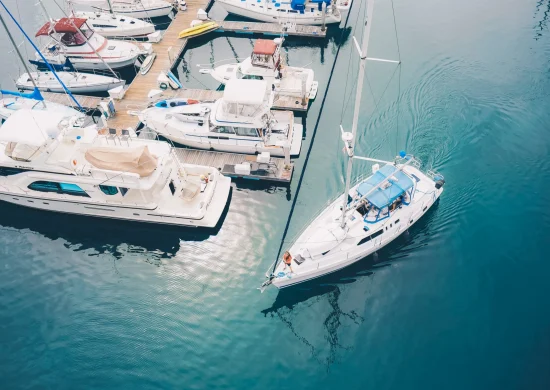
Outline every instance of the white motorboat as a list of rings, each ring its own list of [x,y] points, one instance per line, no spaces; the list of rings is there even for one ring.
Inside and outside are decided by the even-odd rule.
[[[95,70],[102,70],[122,68],[134,64],[138,56],[148,54],[146,50],[140,48],[133,43],[115,40],[109,40],[94,32],[86,23],[86,18],[62,18],[55,22],[48,22],[36,33],[36,37],[49,37],[48,42],[41,51],[46,60],[52,64],[59,65],[64,64],[68,58],[76,69]],[[37,52],[36,56],[37,62],[42,59]]]
[[[113,88],[125,85],[125,81],[118,78],[96,74],[80,73],[76,72],[68,59],[65,65],[66,71],[60,71],[55,73],[70,92],[75,93],[90,93],[105,92]],[[38,71],[40,72],[23,73],[16,82],[17,88],[24,90],[34,90],[35,86],[42,91],[63,93],[65,90],[63,86],[52,72],[48,71]]]
[[[303,131],[303,126],[294,122],[294,114],[289,111],[270,111],[273,95],[267,91],[266,81],[252,80],[232,80],[227,83],[223,97],[214,102],[198,102],[187,99],[174,99],[158,101],[154,106],[143,111],[139,115],[140,121],[152,130],[179,144],[194,148],[235,153],[253,154],[269,152],[271,156],[286,156],[298,155],[300,151]]]
[[[274,85],[276,94],[295,97],[300,98],[305,96],[309,99],[315,99],[318,88],[318,82],[314,80],[314,72],[312,69],[288,66],[283,63],[280,54],[282,39],[269,40],[257,39],[253,48],[252,55],[239,63],[223,64],[212,69],[204,68],[199,71],[202,73],[209,74],[216,80],[223,84],[234,79],[246,79],[265,80],[270,85]]]
[[[221,175],[215,168],[181,163],[168,143],[154,140],[138,139],[127,130],[121,132],[105,129],[98,129],[95,124],[88,124],[89,117],[70,117],[45,111],[19,110],[6,120],[0,131],[0,200],[27,207],[57,212],[133,221],[196,227],[212,227],[216,226],[228,201],[231,180]]]
[[[170,2],[162,0],[76,0],[72,0],[73,4],[75,2],[88,5],[97,10],[107,12],[111,11],[116,14],[142,19],[147,19],[167,16],[172,12],[174,7]]]
[[[341,19],[341,15],[339,5],[328,0],[292,0],[287,2],[262,0],[217,0],[227,12],[233,14],[252,19],[271,23],[275,22],[284,23],[290,23],[300,25],[316,25],[340,23]],[[345,9],[349,8],[349,1],[341,2],[341,8]]]
[[[72,15],[77,18],[83,18],[87,19],[88,25],[97,33],[107,38],[141,38],[155,32],[155,27],[152,23],[125,15],[99,11],[95,12],[77,11],[73,11]]]
[[[445,181],[442,175],[434,171],[423,172],[420,168],[420,162],[413,156],[400,151],[400,156],[391,162],[355,156],[354,149],[360,109],[365,66],[367,58],[368,39],[372,22],[373,4],[371,0],[367,7],[368,23],[364,29],[363,43],[360,53],[361,62],[358,80],[352,129],[351,133],[342,131],[342,137],[348,157],[345,192],[316,217],[299,236],[284,255],[282,261],[276,263],[262,287],[272,284],[279,288],[295,285],[339,270],[377,251],[398,237],[420,219],[441,196]],[[350,188],[353,158],[373,162],[372,173]]]

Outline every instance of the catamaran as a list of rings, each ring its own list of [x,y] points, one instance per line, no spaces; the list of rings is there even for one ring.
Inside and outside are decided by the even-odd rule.
[[[91,122],[91,117],[67,117],[59,113],[21,109],[12,114],[0,128],[0,200],[27,207],[58,212],[124,220],[196,227],[212,227],[216,226],[228,201],[230,189],[230,179],[223,176],[214,168],[180,162],[169,144],[163,141],[140,139],[128,130],[119,131],[99,127]]]
[[[74,9],[74,4],[79,4],[88,5],[90,0],[67,0],[72,16],[79,18],[86,18],[90,26],[99,34],[107,38],[123,38],[132,37],[136,38],[143,37],[155,32],[155,28],[154,24],[147,21],[131,17],[127,15],[119,14],[114,13],[111,3],[111,0],[107,0],[108,12],[104,12],[97,10],[93,12],[87,11],[79,11]]]
[[[345,191],[315,218],[299,236],[284,255],[282,261],[276,261],[272,270],[266,275],[268,279],[261,287],[271,284],[279,288],[295,285],[339,270],[375,252],[391,242],[414,224],[432,207],[442,194],[445,181],[443,175],[431,170],[422,172],[420,160],[402,151],[394,161],[386,161],[356,156],[354,151],[361,101],[367,55],[367,51],[373,12],[373,0],[368,0],[368,6],[362,48],[354,38],[360,57],[360,65],[352,127],[352,133],[342,130],[342,137],[348,157]],[[371,174],[351,187],[352,163],[354,159],[373,162]]]
[[[233,14],[252,19],[267,22],[291,23],[301,25],[317,25],[339,23],[341,22],[341,14],[340,9],[348,9],[350,5],[350,0],[341,0],[337,2],[332,2],[332,0],[292,0],[287,2],[250,0],[217,0],[227,12]]]
[[[231,80],[227,84],[222,98],[214,102],[195,102],[188,99],[178,99],[162,100],[138,114],[140,121],[153,131],[179,144],[194,148],[236,153],[253,154],[268,152],[273,156],[299,155],[303,131],[303,126],[294,122],[294,114],[289,111],[270,111],[274,96],[264,80]]]
[[[41,53],[50,64],[63,65],[68,58],[76,69],[95,70],[107,70],[121,68],[135,64],[137,56],[149,54],[146,49],[141,49],[133,43],[115,40],[108,40],[95,32],[87,24],[85,18],[65,17],[55,21],[49,21],[38,30],[35,37],[49,37],[48,42],[37,56],[37,61],[41,60]]]
[[[111,10],[116,14],[142,19],[148,19],[158,17],[168,16],[173,10],[173,6],[170,2],[162,0],[80,0],[76,2],[88,5],[97,10],[107,12]]]
[[[265,80],[270,85],[275,85],[275,91],[280,95],[290,96],[299,98],[305,96],[311,100],[315,98],[318,90],[318,82],[314,80],[314,72],[312,69],[288,66],[284,64],[280,54],[282,39],[278,38],[274,40],[259,39],[255,42],[251,56],[238,63],[223,64],[212,69],[206,68],[199,69],[202,74],[209,74],[220,83],[225,84],[230,80],[241,79]]]

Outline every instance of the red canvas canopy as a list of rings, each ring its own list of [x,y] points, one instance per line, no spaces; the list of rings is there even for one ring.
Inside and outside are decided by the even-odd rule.
[[[258,39],[255,43],[253,50],[253,54],[266,55],[272,55],[276,52],[277,45],[274,41],[270,40]]]
[[[58,33],[75,33],[79,31],[74,27],[76,26],[79,30],[82,25],[86,23],[86,18],[80,18],[72,17],[70,18],[64,17],[55,22],[48,22],[43,26],[40,29],[36,34],[35,37],[41,36],[48,35],[54,31]]]

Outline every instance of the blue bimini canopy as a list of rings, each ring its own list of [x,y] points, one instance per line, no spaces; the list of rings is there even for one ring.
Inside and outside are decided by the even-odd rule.
[[[371,192],[366,198],[369,202],[377,208],[381,209],[393,203],[398,198],[414,186],[413,181],[404,173],[398,170],[395,166],[388,164],[381,168],[374,174],[358,186],[357,191],[360,196],[367,194],[374,188],[387,178],[389,177],[389,186],[386,188],[378,188]]]
[[[292,0],[291,3],[291,7],[293,10],[302,11],[306,8],[305,7],[306,0]]]

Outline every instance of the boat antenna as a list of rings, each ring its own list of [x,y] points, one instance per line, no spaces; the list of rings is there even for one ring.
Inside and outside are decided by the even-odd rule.
[[[37,84],[32,76],[30,71],[26,62],[23,58],[21,53],[10,32],[6,24],[2,15],[2,13],[0,13],[0,21],[6,31],[7,34],[14,48],[17,53],[19,58],[25,69],[36,91],[37,90],[38,90]],[[43,105],[45,109],[46,108],[46,103],[43,99],[42,101],[41,101]]]
[[[81,34],[88,46],[93,50],[96,55],[108,69],[112,73],[114,77],[118,79],[119,77],[113,70],[105,61],[101,55],[97,51],[89,41],[87,37],[81,30],[74,22],[73,20],[65,11],[59,4],[56,0],[54,2],[63,14],[66,18],[67,17],[71,24],[75,29],[77,31]],[[42,1],[43,0],[39,0],[39,4],[40,3],[44,11],[51,21],[51,17],[48,13]]]
[[[351,178],[355,144],[361,103],[362,91],[364,81],[367,58],[367,53],[368,45],[372,23],[374,6],[374,0],[367,0],[367,17],[364,22],[364,30],[361,48],[354,35],[353,40],[360,57],[360,64],[358,76],[355,102],[352,126],[352,133],[344,132],[341,125],[342,137],[348,157],[344,196],[343,197],[342,214],[340,226],[344,228],[346,224],[346,215],[348,199],[348,195],[350,190]]]
[[[0,4],[4,9],[25,37],[33,47],[36,52],[37,52],[48,68],[56,78],[57,80],[62,86],[65,91],[73,101],[78,108],[83,112],[85,111],[84,109],[68,89],[66,86],[58,76],[55,70],[43,55],[38,47],[34,43],[30,38],[22,27],[17,21],[5,5],[3,1],[4,0],[0,0]]]

